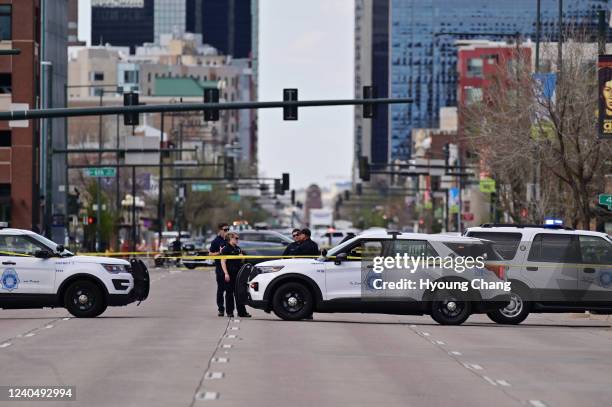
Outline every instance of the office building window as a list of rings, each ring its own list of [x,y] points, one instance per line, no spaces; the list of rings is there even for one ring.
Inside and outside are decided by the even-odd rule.
[[[0,5],[0,40],[12,40],[12,5]]]
[[[483,60],[480,58],[470,58],[469,60],[468,58],[467,69],[467,76],[470,77],[482,78],[483,76]]]
[[[466,95],[466,103],[469,104],[482,101],[483,97],[483,95],[482,88],[474,87],[465,87]]]
[[[0,147],[11,147],[12,145],[11,135],[11,131],[6,130],[4,131],[0,131]]]
[[[90,80],[93,81],[103,81],[104,79],[104,73],[102,72],[91,72],[90,75]]]
[[[8,94],[12,93],[12,75],[9,73],[1,73],[0,76],[0,94]]]

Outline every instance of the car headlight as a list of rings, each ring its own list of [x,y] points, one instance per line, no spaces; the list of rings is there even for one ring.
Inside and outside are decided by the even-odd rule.
[[[284,266],[261,266],[257,267],[261,274],[262,273],[266,273],[277,272],[284,268]]]
[[[103,267],[110,273],[120,273],[127,272],[125,265],[117,264],[102,264]]]

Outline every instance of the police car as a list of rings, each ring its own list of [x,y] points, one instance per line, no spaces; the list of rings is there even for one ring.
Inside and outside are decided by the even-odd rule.
[[[496,249],[508,264],[508,276],[512,291],[510,304],[505,308],[493,311],[488,314],[489,318],[498,323],[505,324],[517,324],[523,321],[530,313],[581,312],[589,311],[608,314],[612,314],[612,239],[604,233],[582,230],[575,230],[556,224],[542,225],[492,224],[485,224],[478,227],[468,228],[465,235],[488,240],[494,242]]]
[[[509,287],[505,287],[504,266],[492,264],[501,258],[492,248],[491,243],[478,239],[456,236],[374,231],[359,235],[337,246],[317,259],[286,259],[269,261],[241,269],[238,278],[237,297],[251,306],[268,312],[273,311],[279,318],[287,320],[298,320],[307,318],[315,312],[383,313],[387,314],[416,315],[428,314],[440,324],[461,324],[473,313],[482,313],[505,307],[509,302]],[[419,256],[454,260],[458,263],[464,256],[484,257],[487,261],[478,267],[472,264],[460,271],[444,269],[438,266],[414,268],[414,273],[392,267],[383,273],[376,270],[376,258],[396,258],[405,254],[414,260]]]
[[[95,317],[103,313],[108,306],[120,306],[147,299],[149,290],[149,277],[147,267],[139,260],[128,261],[104,257],[84,256],[77,256],[46,238],[28,230],[0,228],[0,308],[9,309],[41,308],[46,307],[63,307],[76,317]]]

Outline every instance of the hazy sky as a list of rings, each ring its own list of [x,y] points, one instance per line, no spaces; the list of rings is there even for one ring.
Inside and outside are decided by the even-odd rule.
[[[354,0],[260,0],[259,33],[260,70],[259,75],[259,97],[261,101],[282,100],[282,88],[298,88],[300,100],[314,99],[353,98],[353,70]],[[259,111],[259,170],[267,176],[277,177],[283,172],[290,172],[292,188],[304,187],[314,182],[325,186],[339,180],[349,179],[352,161],[353,141],[353,107],[313,107],[300,109],[298,122],[286,122],[282,120],[282,111],[278,109]],[[79,31],[81,39],[87,40],[90,25],[89,0],[80,0]]]

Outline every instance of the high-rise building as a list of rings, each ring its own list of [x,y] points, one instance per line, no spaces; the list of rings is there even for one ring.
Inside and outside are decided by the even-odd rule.
[[[35,108],[39,97],[40,61],[39,26],[40,4],[39,0],[0,0],[0,47],[7,49],[19,49],[21,54],[13,56],[0,56],[0,111]],[[29,229],[40,226],[41,215],[39,173],[39,158],[38,154],[40,133],[37,125],[34,121],[11,122],[1,121],[0,126],[0,221],[8,221],[10,226]]]
[[[97,45],[110,44],[114,46],[127,46],[133,52],[136,47],[148,42],[154,42],[154,0],[92,0],[91,39],[91,45]]]
[[[414,99],[412,104],[378,106],[378,116],[367,125],[360,115],[355,115],[355,155],[368,155],[373,163],[386,163],[392,160],[410,158],[410,136],[412,128],[434,128],[438,126],[440,107],[457,105],[457,49],[455,43],[456,39],[487,39],[494,40],[513,39],[517,31],[523,40],[528,38],[535,39],[536,21],[536,0],[495,1],[479,0],[356,0],[355,17],[355,72],[356,96],[361,98],[361,85],[376,85],[379,97],[406,97]],[[563,18],[566,25],[578,25],[595,34],[597,23],[597,10],[608,8],[608,0],[564,0],[563,5]],[[554,42],[558,37],[558,0],[541,0],[541,39]]]
[[[185,0],[154,0],[154,30],[155,42],[159,43],[161,35],[173,33],[179,35],[185,32],[187,15],[186,2]]]

